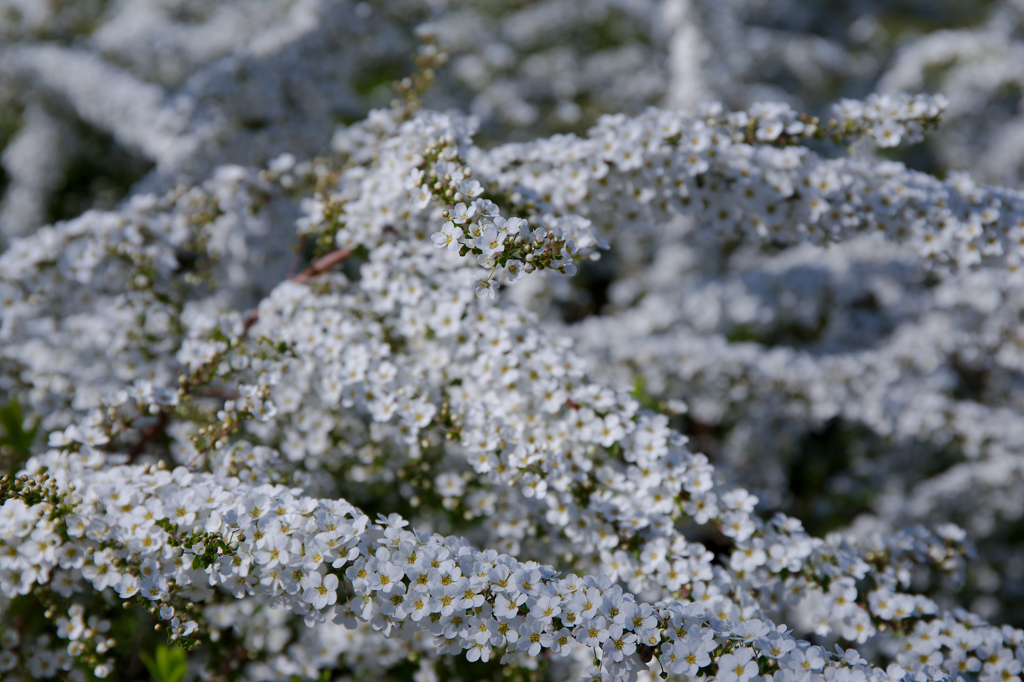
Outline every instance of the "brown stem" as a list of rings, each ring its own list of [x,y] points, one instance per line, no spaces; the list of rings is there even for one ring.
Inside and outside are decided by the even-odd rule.
[[[352,248],[342,248],[329,253],[316,261],[293,278],[292,281],[298,283],[302,283],[317,275],[326,271],[345,260],[352,254]]]
[[[303,283],[315,276],[328,270],[347,259],[353,251],[351,248],[342,248],[331,252],[319,259],[289,280],[298,283]],[[243,335],[260,319],[258,309],[252,309],[243,320]]]
[[[171,414],[169,410],[165,409],[160,412],[156,422],[143,428],[141,439],[127,452],[127,464],[131,464],[144,450],[149,441],[159,434],[163,432],[169,423]]]
[[[240,393],[226,389],[220,388],[207,388],[193,393],[198,397],[211,397],[222,398],[226,400],[238,400],[242,397]]]

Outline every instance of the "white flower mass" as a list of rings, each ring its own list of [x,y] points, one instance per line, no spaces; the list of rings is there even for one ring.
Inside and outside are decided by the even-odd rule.
[[[1024,653],[1024,195],[1021,3],[758,0],[297,0],[0,0],[0,679],[211,681],[382,680],[832,682],[1021,682]]]

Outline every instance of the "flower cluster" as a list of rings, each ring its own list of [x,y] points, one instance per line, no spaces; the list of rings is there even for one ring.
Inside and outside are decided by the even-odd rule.
[[[184,45],[197,27],[237,24],[231,57],[183,57],[176,75],[141,53],[126,10],[82,14],[95,37],[71,49],[4,14],[0,27],[15,39],[0,70],[0,144],[7,145],[5,73],[43,84],[85,127],[62,132],[63,108],[40,98],[2,156],[11,180],[0,207],[0,232],[11,241],[0,255],[0,524],[0,674],[38,678],[133,677],[161,634],[204,680],[459,679],[490,675],[498,665],[509,678],[611,680],[711,678],[731,682],[1020,681],[1024,636],[1013,614],[1024,467],[1021,259],[1024,237],[1024,195],[950,172],[942,179],[875,156],[877,147],[896,158],[957,105],[940,96],[884,94],[840,101],[826,121],[781,103],[648,108],[655,95],[721,88],[691,78],[702,47],[694,26],[756,37],[737,8],[701,2],[594,3],[583,13],[554,0],[513,8],[478,2],[418,10],[405,3],[269,3],[237,23],[226,0],[175,33]],[[91,135],[95,125],[157,164],[151,176],[113,210],[96,210],[32,231],[41,210],[65,153],[51,150],[27,173],[25,151]],[[400,99],[359,119],[394,75],[384,66],[415,32],[417,72],[394,84]],[[362,46],[317,72],[297,68],[341,40]],[[652,70],[605,84],[615,68],[642,53]],[[296,109],[324,101],[326,81],[342,83],[333,101],[297,119]],[[579,46],[547,53],[558,32],[573,30]],[[103,106],[90,106],[89,83],[112,82]],[[580,78],[540,86],[538,82],[575,64]],[[136,11],[158,26],[161,10],[143,2]],[[450,58],[460,91],[440,68]],[[438,112],[451,101],[473,113]],[[316,158],[336,121],[330,152]],[[733,61],[728,73],[758,73]]]
[[[408,531],[406,521],[394,514],[371,526],[367,516],[343,501],[317,500],[280,486],[251,486],[236,480],[146,466],[109,466],[102,455],[53,450],[28,462],[35,488],[25,474],[0,507],[10,532],[2,538],[11,558],[0,572],[4,592],[27,592],[34,583],[49,584],[65,598],[86,587],[116,590],[121,600],[137,597],[165,620],[172,640],[189,640],[199,625],[178,615],[211,598],[213,587],[239,598],[259,594],[304,616],[307,626],[324,622],[328,613],[348,628],[365,621],[386,637],[421,629],[431,632],[438,654],[464,651],[469,661],[487,660],[495,647],[536,657],[543,648],[565,657],[582,648],[601,661],[602,674],[627,678],[655,658],[667,672],[692,675],[711,666],[713,653],[718,668],[745,680],[758,673],[758,660],[787,678],[806,668],[858,669],[872,679],[889,679],[854,656],[835,657],[756,617],[723,618],[707,608],[716,601],[644,603],[611,582],[611,577],[558,576],[552,568],[489,551],[476,551],[463,539]],[[58,637],[68,640],[68,656],[82,655],[84,638],[98,637],[97,652],[110,647],[101,633],[110,626],[92,617],[86,626],[81,605],[72,605],[66,618],[56,618]],[[949,618],[928,623],[937,637],[927,668],[908,658],[903,664],[931,678],[963,626]],[[871,594],[871,609],[883,619],[905,620],[923,601],[882,591]],[[851,580],[838,580],[829,592],[853,609],[857,592]],[[949,662],[973,665],[968,655],[981,645],[980,638],[957,643],[964,655]],[[347,599],[339,599],[340,575],[346,578]],[[948,641],[937,636],[943,626],[951,630]],[[29,505],[37,495],[46,489],[47,499]],[[109,670],[101,663],[93,672],[102,677]]]
[[[102,409],[50,436],[51,455],[29,463],[29,472],[67,463],[68,471],[54,480],[75,486],[87,475],[99,476],[85,497],[46,501],[29,508],[14,497],[7,504],[15,524],[60,512],[69,540],[61,549],[92,563],[61,565],[57,553],[34,565],[15,538],[4,541],[19,555],[3,582],[12,593],[26,593],[34,583],[58,582],[67,598],[83,584],[154,602],[173,639],[191,643],[203,632],[197,621],[179,617],[189,603],[208,601],[215,586],[237,598],[260,595],[317,623],[337,600],[341,577],[354,595],[347,608],[385,636],[402,623],[436,623],[458,611],[459,627],[430,632],[453,643],[438,645],[438,653],[466,649],[470,658],[487,658],[495,645],[535,655],[534,645],[570,652],[570,641],[593,648],[610,676],[629,675],[650,650],[666,648],[655,625],[628,627],[608,612],[593,638],[573,621],[529,619],[540,603],[558,612],[550,593],[527,590],[502,595],[489,577],[476,592],[458,577],[479,574],[478,560],[447,567],[445,591],[430,581],[430,571],[414,559],[415,576],[391,561],[391,553],[417,538],[394,531],[387,542],[367,534],[367,517],[346,503],[328,508],[310,498],[291,499],[266,479],[268,466],[306,486],[318,485],[298,469],[342,468],[358,483],[431,470],[449,510],[465,504],[464,519],[488,519],[474,531],[490,545],[515,553],[541,550],[580,570],[598,570],[644,599],[689,599],[724,623],[769,619],[776,608],[762,600],[770,594],[800,608],[806,629],[864,643],[883,627],[899,631],[940,612],[933,600],[904,592],[914,566],[959,573],[963,534],[955,528],[901,533],[857,547],[807,536],[799,522],[782,514],[767,522],[752,514],[758,498],[721,482],[705,456],[691,453],[665,417],[643,410],[631,394],[588,381],[584,364],[560,338],[541,331],[530,314],[486,297],[469,297],[464,275],[478,268],[447,249],[430,248],[423,229],[443,217],[484,233],[520,224],[489,209],[457,165],[459,148],[485,170],[495,163],[470,146],[467,129],[451,118],[425,112],[392,126],[373,124],[381,135],[372,162],[343,171],[307,208],[306,230],[330,229],[346,254],[359,247],[368,252],[354,277],[313,273],[282,283],[263,300],[251,320],[192,312],[175,358],[183,370],[175,391],[142,382],[104,400]],[[105,468],[95,449],[114,451],[134,438],[130,460],[160,428],[176,439],[175,457],[189,467],[208,464],[218,476],[205,484],[186,471]],[[724,569],[704,544],[688,540],[679,523],[714,529],[730,545]],[[484,615],[506,631],[471,637],[460,626]],[[415,149],[441,149],[428,177]],[[78,281],[106,284],[101,258]],[[424,481],[398,492],[410,504],[430,489]],[[666,601],[649,613],[667,629]],[[50,528],[37,542],[52,546],[60,536]],[[327,204],[341,205],[328,226],[323,218]],[[389,198],[368,188],[400,186]],[[102,478],[128,472],[130,485]],[[391,224],[393,214],[403,216],[404,231]],[[624,164],[631,152],[607,152]],[[507,165],[507,147],[493,153]],[[11,281],[25,272],[11,265]]]
[[[686,116],[674,111],[650,110],[639,117],[611,116],[602,118],[586,139],[558,137],[533,143],[508,145],[492,150],[477,163],[479,177],[494,178],[500,187],[528,191],[543,212],[580,214],[605,233],[632,234],[631,225],[646,231],[679,215],[697,218],[705,227],[729,237],[749,235],[786,242],[809,240],[816,243],[843,241],[860,232],[874,232],[911,245],[923,256],[941,263],[969,266],[985,260],[1004,261],[1009,268],[1018,268],[1022,213],[1021,197],[1011,190],[986,191],[961,175],[944,182],[894,163],[876,163],[857,158],[824,159],[781,138],[785,109],[761,119],[744,112],[722,116],[719,108],[709,107],[704,116]],[[873,125],[906,126],[909,119],[900,106],[877,113]],[[939,104],[907,99],[907,108],[920,124],[934,116]],[[817,129],[800,121],[791,134],[813,136]],[[747,143],[750,127],[760,145]],[[551,177],[567,178],[553,188]]]
[[[841,100],[834,108],[834,112],[847,133],[867,129],[875,143],[881,148],[897,147],[902,142],[921,142],[925,128],[934,125],[947,107],[949,101],[943,96],[932,98],[923,96],[911,97],[892,97],[884,95],[872,95],[864,102],[853,100]]]
[[[786,493],[801,475],[800,445],[827,433],[835,460],[850,458],[848,468],[823,473],[823,488],[814,503],[821,518],[846,521],[851,513],[871,512],[856,521],[862,530],[896,529],[909,522],[955,521],[968,529],[975,543],[994,543],[1020,513],[1015,492],[1020,480],[1018,456],[1024,441],[1017,417],[1018,393],[1011,387],[1019,373],[1019,283],[998,272],[966,273],[933,286],[908,254],[886,252],[871,240],[823,254],[812,249],[795,250],[743,268],[730,277],[692,273],[694,297],[679,301],[676,284],[648,272],[622,283],[624,292],[645,291],[641,304],[583,323],[572,331],[581,352],[605,358],[602,367],[629,367],[643,378],[643,391],[656,402],[687,396],[687,418],[705,430],[697,442],[771,507],[787,508]],[[938,475],[926,474],[921,458],[939,451],[949,466]],[[654,273],[689,256],[681,245],[663,253]],[[771,441],[780,449],[774,458],[763,457],[763,443]],[[992,568],[1014,570],[1005,560],[989,554]],[[841,440],[855,433],[863,444],[848,450]],[[977,383],[971,393],[965,390],[971,376]]]

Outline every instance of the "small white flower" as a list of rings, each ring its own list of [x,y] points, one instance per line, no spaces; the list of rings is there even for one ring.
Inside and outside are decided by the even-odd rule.
[[[463,234],[463,230],[455,225],[452,221],[446,221],[439,232],[434,233],[431,237],[436,247],[441,248],[447,247],[450,251],[457,251],[461,245],[458,240],[462,238]]]
[[[338,578],[333,573],[323,576],[315,571],[304,578],[302,584],[304,591],[302,596],[303,600],[311,605],[315,610],[322,610],[327,606],[335,604],[337,600],[336,590],[339,584]]]
[[[721,682],[745,682],[759,673],[754,650],[746,647],[742,647],[720,657],[718,661],[719,669],[717,679]]]
[[[477,297],[483,299],[494,299],[497,286],[496,282],[490,279],[490,274],[483,272],[477,272],[472,274],[472,279],[474,286],[474,291]]]
[[[496,227],[491,226],[485,228],[482,234],[477,240],[476,246],[486,253],[492,253],[502,251],[502,245],[506,236],[504,232],[498,230]]]

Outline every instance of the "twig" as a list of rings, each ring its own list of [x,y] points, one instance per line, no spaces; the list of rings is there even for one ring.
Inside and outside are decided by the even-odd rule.
[[[301,254],[307,241],[303,238],[294,249],[292,258],[285,278],[289,279],[292,277],[301,258]]]
[[[228,400],[240,400],[243,396],[236,391],[232,391],[228,389],[218,388],[208,388],[195,392],[194,395],[198,397],[211,397],[222,398]]]
[[[302,283],[315,276],[322,273],[347,259],[352,253],[352,248],[342,248],[329,253],[316,261],[311,265],[291,279],[293,282]]]
[[[170,420],[170,411],[166,409],[160,411],[157,422],[143,428],[141,439],[127,452],[127,464],[131,464],[144,450],[149,441],[158,434],[163,432]]]
[[[347,259],[353,251],[351,248],[342,248],[329,253],[316,261],[298,274],[290,278],[291,282],[304,283],[313,277],[326,271]],[[258,309],[253,309],[243,318],[243,335],[260,319]]]

